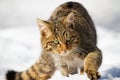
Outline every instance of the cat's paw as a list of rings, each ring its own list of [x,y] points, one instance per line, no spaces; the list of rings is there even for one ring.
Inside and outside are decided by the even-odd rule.
[[[65,76],[69,77],[69,75],[68,66],[66,65],[62,65],[61,72],[63,76]]]
[[[69,73],[66,71],[62,71],[62,75],[68,77],[69,77]]]
[[[90,80],[98,80],[101,76],[98,71],[89,69],[86,69],[85,71],[87,75]]]

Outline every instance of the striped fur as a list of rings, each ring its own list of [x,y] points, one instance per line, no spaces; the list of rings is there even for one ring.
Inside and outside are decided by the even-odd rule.
[[[39,66],[36,64],[35,63],[32,67],[27,70],[23,72],[8,71],[10,72],[7,73],[7,79],[10,80],[36,80],[37,74],[38,76],[38,72]]]
[[[98,71],[98,70],[102,62],[102,54],[100,50],[97,46],[97,38],[96,31],[94,25],[94,24],[86,9],[80,4],[76,2],[67,2],[63,4],[62,4],[58,7],[55,10],[47,21],[41,20],[42,19],[37,19],[37,21],[39,28],[41,37],[42,51],[41,57],[39,59],[32,67],[27,70],[22,72],[18,72],[10,71],[7,73],[7,80],[46,80],[50,78],[54,73],[56,69],[59,69],[61,72],[63,76],[69,76],[71,73],[72,75],[78,73],[78,70],[79,68],[82,75],[85,71],[87,74],[87,75],[90,79],[91,80],[96,80],[101,77]]]

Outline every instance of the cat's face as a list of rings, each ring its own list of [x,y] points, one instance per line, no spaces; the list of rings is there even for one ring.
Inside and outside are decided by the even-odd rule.
[[[41,34],[41,41],[43,49],[47,51],[50,51],[50,53],[63,55],[64,56],[69,54],[70,53],[79,46],[80,40],[78,32],[74,29],[73,30],[73,26],[69,25],[67,22],[63,23],[56,23],[43,21],[39,19],[38,20],[38,24],[40,28],[39,27]]]

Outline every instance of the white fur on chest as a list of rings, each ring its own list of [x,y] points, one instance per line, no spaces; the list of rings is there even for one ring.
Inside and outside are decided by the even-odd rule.
[[[66,56],[62,56],[55,54],[51,56],[53,57],[56,68],[60,69],[62,65],[67,65],[69,67],[74,68],[78,68],[76,69],[81,68],[82,68],[84,64],[82,59],[77,56],[73,54]]]

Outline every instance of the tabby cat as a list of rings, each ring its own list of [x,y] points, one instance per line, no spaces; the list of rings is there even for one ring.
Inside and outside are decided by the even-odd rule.
[[[96,44],[97,42],[96,30],[95,29],[94,24],[91,18],[86,10],[80,3],[76,2],[67,2],[63,4],[62,4],[58,7],[55,10],[52,14],[50,18],[46,21],[39,19],[37,19],[37,21],[39,28],[41,37],[42,51],[40,58],[39,58],[35,64],[31,66],[28,70],[22,72],[8,71],[7,76],[7,80],[46,80],[52,77],[52,76],[57,69],[60,70],[63,76],[67,76],[75,74],[79,72],[82,74],[85,72],[90,80],[96,80],[100,78],[100,73],[99,75],[98,69],[100,66],[102,62],[102,54],[100,50],[97,46]]]

